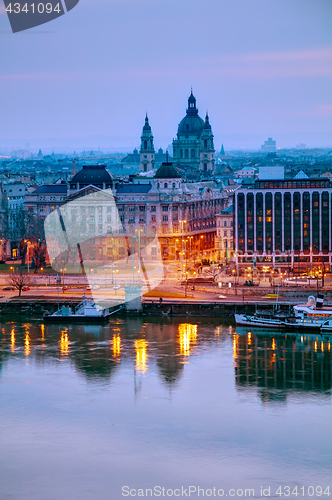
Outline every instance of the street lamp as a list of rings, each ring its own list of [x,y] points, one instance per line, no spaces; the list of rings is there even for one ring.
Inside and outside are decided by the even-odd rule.
[[[182,273],[181,280],[183,280],[183,224],[187,222],[186,220],[182,220],[178,221],[181,223],[181,245],[182,257],[181,261],[182,267],[181,265],[182,269]]]
[[[12,271],[13,274],[14,272],[14,267],[12,265],[10,268]]]
[[[201,235],[200,237],[201,245],[200,243],[201,253],[201,261],[203,258],[203,248],[204,244],[203,239],[204,239],[204,235]]]
[[[189,259],[190,264],[191,264],[192,248],[192,241],[194,237],[193,236],[189,236],[188,238],[190,243]]]
[[[29,263],[30,265],[29,258],[29,246],[31,243],[29,240],[27,243],[27,255],[28,271],[28,275],[29,273]]]
[[[62,272],[62,280],[63,292],[64,294],[64,273],[66,270],[66,268],[62,268],[61,270],[60,268],[60,272]]]

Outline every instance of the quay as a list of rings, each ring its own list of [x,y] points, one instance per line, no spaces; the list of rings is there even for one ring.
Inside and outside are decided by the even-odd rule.
[[[195,317],[218,317],[231,319],[235,313],[245,313],[250,314],[254,313],[257,306],[262,307],[267,310],[272,310],[276,301],[237,301],[233,300],[217,301],[171,300],[164,299],[161,304],[158,300],[152,301],[146,301],[142,303],[142,310],[138,312],[134,311],[127,311],[125,308],[120,312],[114,315],[114,317],[124,317],[136,315],[144,316]],[[0,302],[0,316],[16,316],[18,315],[38,319],[42,318],[44,313],[52,314],[56,311],[58,306],[57,301],[50,299],[37,299],[31,300],[31,297],[16,298],[6,302]],[[75,300],[62,299],[59,305],[75,306],[81,301]],[[290,302],[281,301],[278,304],[280,310],[285,311],[289,310],[290,306]]]

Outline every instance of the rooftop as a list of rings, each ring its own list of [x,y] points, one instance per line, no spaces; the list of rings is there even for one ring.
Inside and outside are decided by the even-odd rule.
[[[122,185],[117,186],[117,195],[133,193],[135,194],[144,193],[148,193],[151,189],[151,184],[126,184]]]
[[[32,194],[56,194],[54,193],[61,194],[67,194],[67,184],[62,184],[44,185],[34,190]]]

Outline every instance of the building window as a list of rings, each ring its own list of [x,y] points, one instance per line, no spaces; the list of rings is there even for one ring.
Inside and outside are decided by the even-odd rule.
[[[244,227],[245,223],[244,202],[244,195],[245,194],[242,193],[238,194],[238,226],[237,231],[238,229],[238,250],[243,253],[244,253],[244,239],[245,229]]]
[[[154,222],[156,221],[156,216],[154,215],[151,216],[151,221]]]
[[[144,206],[139,206],[140,213],[141,212],[145,212],[146,207]]]
[[[227,237],[227,231],[224,231],[224,237]]]
[[[253,241],[254,237],[253,212],[254,210],[254,196],[251,192],[247,196],[247,251],[253,251],[254,249]]]
[[[309,192],[305,192],[303,195],[303,249],[304,253],[309,253],[310,251],[310,196]]]
[[[184,150],[180,149],[180,158],[183,158],[183,151]]]
[[[168,186],[166,182],[164,184],[164,188],[167,188]]]
[[[319,240],[320,236],[319,225],[320,219],[319,214],[320,210],[319,203],[319,193],[315,191],[312,195],[312,241],[313,253],[315,254],[319,253]]]
[[[164,206],[162,206],[162,211],[164,212],[168,212],[168,205]]]
[[[281,252],[282,248],[282,206],[281,193],[276,193],[275,196],[275,212],[274,216],[275,220],[275,250]]]
[[[163,221],[166,222],[168,221],[168,216],[166,215],[163,216]]]
[[[293,196],[293,214],[294,220],[293,224],[294,250],[296,252],[300,252],[301,248],[301,200],[300,193],[296,192]],[[318,230],[319,232],[319,227]]]
[[[187,149],[185,149],[185,158],[188,159],[189,157],[189,150]]]
[[[204,140],[204,148],[207,148],[207,140]]]
[[[173,205],[172,209],[173,209],[174,212],[178,211],[178,206],[177,205]]]
[[[322,252],[324,253],[328,253],[329,251],[329,232],[330,228],[329,217],[329,196],[328,192],[323,192],[322,195]]]
[[[191,149],[191,158],[194,159],[196,155],[195,153],[195,149]]]
[[[151,206],[151,212],[155,212],[156,210],[156,206]]]
[[[291,219],[292,221],[291,212],[291,193],[285,193],[284,196],[284,251],[290,251],[291,249]]]
[[[272,224],[272,193],[266,193],[265,198],[265,237],[266,249],[266,253],[271,253],[273,249],[273,245]]]
[[[224,223],[224,226],[227,227],[227,221],[225,219]]]

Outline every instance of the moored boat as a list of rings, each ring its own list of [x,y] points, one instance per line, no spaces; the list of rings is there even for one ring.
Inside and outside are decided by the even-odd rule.
[[[248,326],[248,325],[257,327],[274,328],[286,328],[285,322],[285,318],[281,318],[270,314],[256,313],[254,315],[240,314],[235,314],[235,320],[237,325],[242,326]]]
[[[115,310],[111,310],[110,308],[104,309],[94,303],[94,301],[90,299],[85,299],[74,308],[64,305],[60,308],[53,314],[49,314],[45,313],[43,317],[45,322],[60,323],[64,321],[71,322],[78,322],[101,323],[105,322],[109,316],[123,308],[121,306]]]

